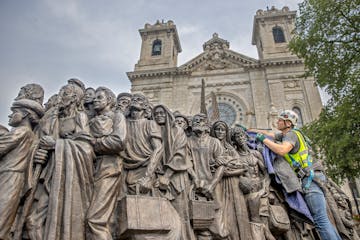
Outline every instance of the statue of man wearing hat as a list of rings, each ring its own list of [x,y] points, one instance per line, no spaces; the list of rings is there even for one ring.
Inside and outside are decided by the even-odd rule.
[[[26,174],[28,169],[35,138],[33,131],[34,126],[38,123],[39,119],[43,116],[44,110],[40,103],[34,100],[23,98],[14,102],[11,108],[12,112],[9,116],[9,125],[13,128],[8,132],[4,132],[0,137],[0,213],[0,239],[10,239],[9,235],[11,227],[15,219],[17,211],[26,183]]]

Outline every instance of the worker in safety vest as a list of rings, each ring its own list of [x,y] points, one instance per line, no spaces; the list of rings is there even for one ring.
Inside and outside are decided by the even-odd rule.
[[[281,160],[285,159],[290,165],[302,182],[302,187],[304,198],[309,208],[314,220],[315,226],[319,233],[322,239],[340,240],[341,238],[335,228],[331,223],[327,214],[325,197],[323,192],[321,186],[326,183],[326,178],[322,170],[322,166],[318,163],[314,163],[310,151],[307,141],[305,141],[306,136],[303,135],[301,131],[295,128],[298,118],[297,114],[291,110],[286,110],[280,113],[277,123],[277,129],[282,132],[277,134],[265,130],[255,129],[245,129],[249,131],[257,133],[256,139],[265,145],[275,153],[281,157],[277,158]]]

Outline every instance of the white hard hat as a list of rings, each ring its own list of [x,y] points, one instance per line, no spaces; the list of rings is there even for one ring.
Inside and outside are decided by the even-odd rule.
[[[296,125],[298,120],[298,116],[294,111],[290,110],[285,110],[280,113],[279,118],[283,120],[289,120],[295,127]]]

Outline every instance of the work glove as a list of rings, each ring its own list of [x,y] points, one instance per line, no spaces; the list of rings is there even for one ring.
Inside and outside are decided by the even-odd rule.
[[[257,132],[256,139],[256,140],[261,142],[262,144],[265,138],[266,138],[264,134],[258,133]]]

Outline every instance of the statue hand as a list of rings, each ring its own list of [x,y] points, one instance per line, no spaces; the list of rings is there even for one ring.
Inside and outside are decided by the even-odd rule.
[[[44,164],[47,160],[48,154],[48,150],[40,149],[38,149],[35,154],[34,158],[34,162],[38,164]]]
[[[169,178],[164,176],[160,176],[159,179],[159,188],[163,190],[166,190],[168,187],[170,183],[170,179]]]
[[[196,176],[193,180],[194,185],[195,189],[195,190],[200,188],[201,182]]]
[[[228,163],[226,158],[224,157],[218,157],[217,160],[217,164],[218,162],[219,166],[226,166]]]
[[[213,194],[214,188],[213,184],[208,184],[203,187],[201,192],[209,199],[213,199]]]
[[[145,177],[141,178],[138,182],[140,189],[139,188],[140,193],[145,193],[149,192],[152,188],[153,186],[152,181],[150,177]]]
[[[51,136],[43,136],[40,140],[40,141],[39,145],[41,149],[48,150],[53,150],[55,147],[56,142],[54,138]]]

